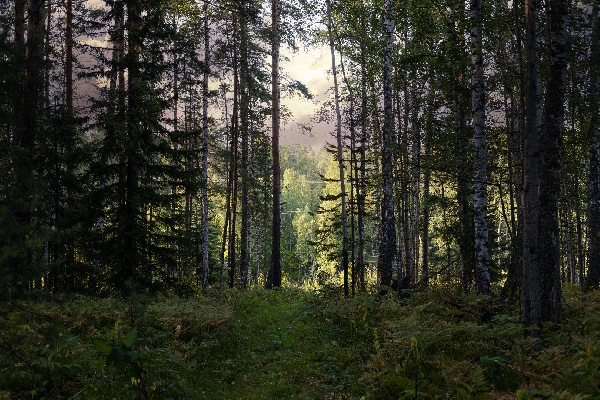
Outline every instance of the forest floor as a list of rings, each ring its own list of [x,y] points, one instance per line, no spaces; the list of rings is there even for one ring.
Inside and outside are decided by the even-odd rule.
[[[304,291],[299,289],[211,291],[187,298],[134,294],[126,299],[31,294],[29,298],[0,303],[0,398],[131,399],[442,399],[600,399],[600,292],[580,295],[575,287],[564,287],[565,320],[561,327],[545,325],[541,352],[531,353],[532,341],[524,336],[516,307],[494,300],[491,306],[484,297],[460,295],[458,289],[445,286],[413,294],[401,302],[396,295],[360,294],[345,300],[339,290]]]

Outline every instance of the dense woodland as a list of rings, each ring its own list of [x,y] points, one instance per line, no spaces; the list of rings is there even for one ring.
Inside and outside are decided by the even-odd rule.
[[[318,329],[334,343],[313,357],[332,377],[316,383],[306,376],[304,397],[399,397],[410,388],[410,397],[476,398],[494,388],[505,393],[556,398],[563,388],[599,396],[594,330],[597,320],[583,322],[575,310],[598,294],[600,275],[600,4],[594,0],[488,0],[354,1],[274,0],[270,2],[209,0],[0,0],[0,303],[2,310],[1,371],[21,373],[21,380],[1,379],[0,394],[23,396],[91,396],[93,379],[71,366],[76,350],[56,351],[54,365],[38,340],[60,350],[67,332],[108,357],[105,363],[134,373],[127,397],[206,398],[181,382],[214,378],[182,377],[172,389],[161,389],[149,371],[169,363],[183,367],[189,350],[194,363],[227,363],[241,347],[235,338],[255,322],[235,319],[256,306],[294,322],[319,316]],[[280,98],[315,98],[303,83],[290,78],[279,64],[282,48],[291,53],[321,46],[331,49],[330,90],[316,105],[315,122],[329,122],[332,144],[321,150],[278,144],[282,124],[294,124],[294,116]],[[462,343],[459,332],[465,321],[480,324],[496,321],[482,335],[521,349],[518,356],[496,354],[504,345],[472,345],[471,364],[424,360],[447,338]],[[528,376],[525,359],[570,341],[574,344],[563,355],[573,367],[563,386],[555,387],[545,364]],[[428,335],[410,321],[406,339],[395,336],[394,318],[412,319],[431,308],[439,320],[418,320],[432,329]],[[275,336],[261,351],[285,351],[285,341]],[[152,340],[166,348],[178,343],[173,353],[152,353]],[[455,326],[446,338],[431,333],[442,326]],[[264,319],[261,330],[275,328],[274,314]],[[95,397],[121,397],[118,386]],[[230,342],[216,344],[221,330],[228,332]],[[277,308],[286,302],[300,314]],[[214,353],[198,356],[201,345]]]

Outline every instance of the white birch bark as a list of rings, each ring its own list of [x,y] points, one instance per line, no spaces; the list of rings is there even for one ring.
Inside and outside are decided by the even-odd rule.
[[[203,145],[201,181],[201,205],[202,209],[201,224],[201,244],[202,248],[201,252],[203,273],[202,280],[202,286],[205,290],[208,286],[209,278],[208,247],[208,196],[207,194],[208,190],[207,186],[208,182],[207,176],[208,162],[208,83],[210,71],[210,50],[208,18],[208,0],[204,0],[204,53],[205,66],[203,78]]]
[[[585,280],[585,290],[598,289],[600,280],[600,127],[598,121],[598,112],[600,112],[600,20],[600,8],[596,2],[593,8],[592,15],[593,21],[591,59],[590,110],[590,119],[588,131],[589,139],[589,149],[590,153],[588,183],[589,190],[588,221],[589,252],[588,271]]]
[[[471,33],[470,31],[472,78],[472,117],[475,158],[475,166],[473,187],[474,191],[474,215],[475,237],[475,291],[479,294],[491,295],[490,286],[488,236],[487,203],[487,185],[486,162],[485,101],[482,44],[482,35],[481,0],[471,0],[470,5]]]
[[[379,248],[378,269],[382,285],[390,285],[396,252],[396,238],[393,193],[393,172],[394,164],[393,159],[394,127],[391,58],[394,44],[393,40],[394,36],[395,26],[393,19],[392,0],[385,0],[384,23],[387,39],[386,45],[384,49],[383,66],[384,121],[382,136],[382,154],[381,158],[382,180],[381,219],[380,239]]]

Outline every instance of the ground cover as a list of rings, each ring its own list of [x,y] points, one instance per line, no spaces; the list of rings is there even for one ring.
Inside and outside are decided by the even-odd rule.
[[[438,287],[400,300],[394,295],[361,294],[346,300],[338,289],[311,291],[287,289],[276,291],[252,290],[230,290],[205,292],[189,298],[167,297],[152,298],[139,294],[125,299],[38,295],[0,305],[0,398],[125,399],[129,398],[182,399],[361,399],[475,399],[479,398],[562,399],[600,398],[599,350],[600,330],[600,293],[580,295],[575,287],[564,287],[565,321],[561,327],[545,326],[542,351],[530,354],[531,341],[523,336],[517,308],[476,296],[462,296],[454,287]]]

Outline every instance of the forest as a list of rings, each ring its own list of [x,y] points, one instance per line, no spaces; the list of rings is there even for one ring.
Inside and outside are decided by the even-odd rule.
[[[600,3],[596,0],[270,0],[0,0],[0,385],[0,398],[95,398],[494,399],[600,399]],[[327,48],[327,90],[317,94],[287,73],[283,62],[318,48]],[[310,135],[326,124],[330,143],[323,148],[279,143],[285,125]],[[310,100],[315,110],[310,125],[299,122],[290,103]]]

